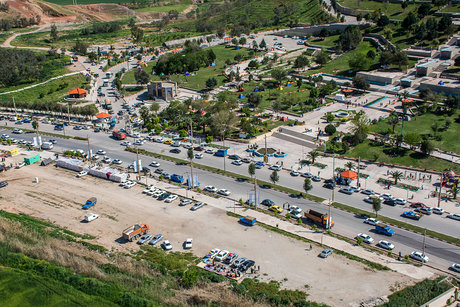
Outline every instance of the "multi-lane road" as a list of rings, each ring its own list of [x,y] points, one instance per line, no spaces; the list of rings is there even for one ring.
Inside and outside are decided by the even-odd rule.
[[[390,238],[375,233],[372,226],[363,223],[363,219],[358,218],[347,212],[331,208],[331,214],[335,224],[333,231],[342,235],[352,238],[362,232],[369,234],[375,239],[374,245],[380,240],[388,240],[395,244],[395,251],[405,255],[414,250],[422,251],[424,239],[422,235],[401,229],[396,229],[396,234]],[[124,150],[119,141],[112,139],[108,133],[95,133],[89,130],[76,131],[67,129],[66,134],[78,135],[84,137],[89,136],[91,149],[95,152],[100,149],[104,150],[110,158],[123,160],[125,166],[132,163],[136,158],[135,154]],[[238,182],[233,178],[198,169],[194,169],[194,174],[197,174],[201,186],[211,185],[231,191],[230,198],[247,200],[249,193],[253,193],[253,185],[247,182]],[[404,208],[383,205],[381,214],[399,219],[457,237],[460,232],[460,222],[435,215],[425,217],[418,221],[405,220],[399,216]],[[430,258],[430,264],[445,269],[455,262],[460,262],[460,247],[427,237],[425,241],[425,252]],[[298,206],[304,210],[313,209],[326,213],[330,209],[325,205],[302,199],[292,198],[284,193],[269,189],[258,189],[259,199],[270,199],[280,206],[287,203]],[[351,195],[346,195],[335,191],[335,200],[351,206],[362,208],[369,210],[371,205],[363,202],[364,195],[358,193]],[[58,140],[53,150],[59,152],[69,149],[80,149],[87,150],[88,146],[87,142],[73,139],[66,139],[54,138]],[[161,143],[147,142],[141,148],[151,151],[185,159],[186,151],[183,147],[180,154],[172,154],[168,152],[172,147]],[[185,165],[178,165],[169,161],[156,159],[164,170],[170,174],[174,173],[185,175],[190,174],[190,167]],[[281,171],[279,184],[302,191],[303,177],[291,177],[287,171]],[[203,152],[203,159],[195,159],[197,163],[223,168],[223,159]],[[323,188],[321,183],[313,183],[312,194],[327,198],[331,197],[331,190]],[[226,169],[247,176],[247,163],[240,166],[233,165],[227,158]],[[18,139],[31,140],[34,135],[30,133],[14,135],[8,130],[0,130],[0,134],[6,133]],[[256,171],[257,178],[269,181],[270,170],[265,167]],[[154,158],[140,156],[144,165],[148,165]],[[41,124],[40,130],[52,131],[52,125]],[[23,124],[24,128],[29,124]]]

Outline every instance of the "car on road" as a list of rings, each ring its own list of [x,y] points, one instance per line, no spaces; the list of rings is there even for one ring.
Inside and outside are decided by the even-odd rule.
[[[152,239],[153,236],[150,234],[145,234],[138,240],[137,244],[142,245],[148,242]]]
[[[391,194],[385,193],[381,194],[380,193],[380,197],[386,200],[388,199],[392,199],[394,198]]]
[[[202,159],[203,158],[203,154],[201,153],[197,153],[193,156],[197,159]]]
[[[240,160],[241,158],[237,155],[229,155],[228,158],[232,160]]]
[[[54,139],[49,139],[48,143],[49,141],[51,144],[55,144],[58,142]]]
[[[229,253],[228,255],[223,262],[223,263],[227,265],[231,265],[238,257],[238,254],[234,253]]]
[[[404,205],[406,204],[406,200],[405,200],[401,198],[398,198],[394,199],[394,200],[397,205]]]
[[[205,150],[205,153],[210,154],[214,154],[215,153],[214,149],[209,148]]]
[[[361,191],[362,194],[369,195],[374,195],[375,193],[373,190],[369,189],[365,189]]]
[[[252,260],[247,260],[241,265],[240,270],[241,272],[245,272],[250,268],[253,266],[254,266],[255,262]]]
[[[80,171],[77,175],[78,178],[85,176],[88,174],[87,171]]]
[[[319,255],[319,257],[324,258],[326,258],[332,254],[334,250],[332,249],[331,249],[327,248],[329,249],[324,249]]]
[[[432,213],[436,214],[441,215],[444,213],[444,209],[435,207],[436,208],[432,208]]]
[[[73,129],[76,130],[82,130],[82,127],[80,126],[74,126]]]
[[[290,173],[291,176],[295,177],[299,176],[299,172],[295,170],[292,170]]]
[[[188,238],[184,241],[183,246],[183,248],[186,249],[191,249],[193,244],[193,240],[192,238]]]
[[[271,165],[269,168],[269,170],[279,171],[282,170],[282,166],[277,164],[273,164],[275,165]]]
[[[377,219],[373,218],[366,218],[368,219],[364,220],[364,223],[368,224],[372,226],[374,226],[378,224],[380,222]]]
[[[431,215],[433,213],[433,209],[429,207],[421,207],[414,210],[416,211],[426,215]]]
[[[215,257],[214,260],[217,261],[222,261],[226,258],[229,253],[229,252],[225,250],[221,250]]]
[[[177,199],[178,197],[178,196],[174,194],[172,195],[171,195],[165,199],[166,204],[167,203],[170,203]]]
[[[377,245],[378,246],[387,250],[393,250],[395,246],[391,243],[385,240],[380,240]]]
[[[260,161],[256,161],[258,162],[255,162],[256,169],[262,169],[264,165],[264,162]]]
[[[212,186],[205,186],[204,191],[210,192],[214,193],[217,192],[218,189],[216,187]]]
[[[202,202],[196,202],[190,209],[191,211],[195,211],[204,206],[205,204]]]
[[[429,261],[429,260],[428,256],[424,255],[422,252],[414,251],[410,254],[410,258],[411,258],[418,261],[423,262],[425,263]]]
[[[149,242],[149,245],[154,245],[163,239],[163,235],[162,234],[158,234],[154,236],[153,237]]]
[[[449,268],[452,270],[456,272],[460,273],[460,263],[455,263]]]
[[[275,202],[269,199],[265,199],[260,203],[262,204],[266,206],[272,207],[271,206],[275,205]]]
[[[179,204],[179,206],[185,206],[189,204],[193,203],[193,200],[186,198],[185,198],[181,200]]]
[[[353,189],[349,187],[346,187],[339,189],[339,192],[346,194],[351,195],[354,193]]]
[[[420,220],[423,215],[421,213],[417,213],[413,211],[404,211],[401,216],[411,219],[416,220]]]
[[[460,213],[450,213],[452,214],[448,214],[447,217],[455,220],[460,220]]]
[[[240,257],[242,258],[238,258],[232,265],[232,267],[237,268],[241,266],[244,262],[248,260],[246,257]]]
[[[104,157],[102,160],[102,162],[109,164],[107,163],[111,163],[111,158],[107,157]]]
[[[121,165],[123,163],[122,160],[119,159],[115,159],[111,162],[114,164]]]
[[[200,145],[193,148],[195,149],[193,150],[198,151],[204,151],[204,147]]]
[[[301,174],[302,177],[307,178],[311,178],[314,176],[309,172],[305,172]]]
[[[129,146],[132,144],[128,141],[125,141],[119,144],[122,146]]]
[[[269,207],[269,210],[274,212],[277,213],[282,213],[283,211],[283,209],[276,205],[272,205],[274,206]]]
[[[249,158],[244,158],[240,160],[244,163],[251,163],[251,159]]]
[[[183,148],[188,150],[189,149],[193,148],[193,146],[189,143],[185,143],[187,144],[183,144]]]
[[[385,201],[384,199],[384,204],[386,204],[392,206],[396,206],[397,204],[396,200],[394,199],[386,199]]]
[[[169,240],[165,240],[162,244],[163,249],[167,251],[172,250],[172,246]]]
[[[219,189],[217,192],[217,193],[225,196],[229,196],[231,194],[229,190],[225,189]]]
[[[366,197],[364,200],[364,202],[366,202],[372,204],[373,204],[374,198],[379,198],[375,196],[368,196],[370,197]]]
[[[12,132],[12,133],[17,134],[22,134],[23,132],[23,130],[19,129],[14,129]]]
[[[0,183],[0,188],[2,188],[8,186],[8,182],[7,181],[3,181],[1,182]]]
[[[182,151],[180,149],[176,148],[172,149],[169,151],[172,153],[178,154]]]
[[[411,202],[410,207],[415,208],[427,207],[426,206],[426,205],[420,202],[415,202],[417,203],[412,203]]]
[[[321,180],[322,179],[318,176],[313,176],[312,179],[314,182],[320,182]]]
[[[334,189],[336,185],[333,183],[330,182],[326,183],[322,186],[329,189]]]
[[[149,165],[149,166],[154,167],[159,167],[160,165],[161,164],[155,161],[152,161]]]
[[[170,145],[174,142],[171,140],[165,140],[163,143],[167,145]]]
[[[356,238],[361,238],[363,242],[367,243],[368,244],[372,244],[374,241],[374,239],[370,236],[364,233],[359,233]]]

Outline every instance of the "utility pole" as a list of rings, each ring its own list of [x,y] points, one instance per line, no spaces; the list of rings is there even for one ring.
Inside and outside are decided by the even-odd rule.
[[[226,154],[223,155],[224,167],[224,172],[226,172]],[[223,146],[225,150],[225,131],[224,129],[223,136]]]
[[[87,135],[88,151],[88,156],[90,161],[92,157],[92,155],[90,147],[90,140],[88,134]]]
[[[139,157],[138,150],[138,146],[136,146],[136,159],[137,169],[138,177],[140,180],[140,168]]]
[[[67,105],[68,115],[68,120],[70,126],[70,104],[68,101]]]
[[[423,244],[422,251],[423,256],[425,255],[426,235],[426,227],[424,230]]]
[[[333,155],[333,166],[332,171],[333,179],[335,179],[335,155]]]
[[[440,175],[439,191],[438,196],[438,202],[437,206],[439,209],[440,205],[441,196],[442,182],[442,175]]]
[[[330,224],[332,224],[331,211],[331,200],[329,200],[328,213],[328,224],[327,222],[328,229],[330,229],[332,225]]]
[[[191,189],[195,188],[194,187],[193,169],[193,156],[190,161],[191,173]],[[192,120],[190,120],[190,125],[191,139],[192,149],[193,151],[193,127]]]
[[[15,102],[14,97],[15,96],[12,97],[13,101],[14,108],[15,114],[16,119],[17,117],[17,111]]]
[[[357,176],[358,174],[357,179],[357,185],[359,188],[359,181],[360,175],[359,177],[360,173],[360,155],[358,158],[358,163]]]
[[[267,137],[265,133],[265,145],[264,143],[265,149],[264,162],[266,163],[268,162],[267,147]]]

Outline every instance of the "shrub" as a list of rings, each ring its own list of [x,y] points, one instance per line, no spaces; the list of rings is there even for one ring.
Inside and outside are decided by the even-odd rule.
[[[325,132],[329,135],[333,135],[336,131],[336,129],[334,125],[330,124],[328,124],[325,128]]]

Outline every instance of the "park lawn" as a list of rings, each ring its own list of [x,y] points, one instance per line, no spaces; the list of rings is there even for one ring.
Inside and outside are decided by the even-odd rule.
[[[134,76],[137,69],[138,68],[133,68],[124,74],[122,80],[122,84],[136,84],[136,81]],[[152,78],[153,80],[151,73],[152,68],[151,67],[155,66],[155,63],[157,62],[150,62],[145,64],[147,64],[147,66],[142,68],[149,74],[151,80]]]
[[[448,5],[440,10],[440,12],[445,12],[456,13],[460,13],[460,4],[454,4],[452,5]]]
[[[460,130],[460,123],[456,122],[456,118],[460,115],[460,109],[452,116],[437,115],[432,113],[427,113],[413,117],[412,117],[410,121],[404,121],[404,133],[416,133],[421,135],[425,134],[429,134],[433,135],[433,131],[431,129],[431,125],[435,122],[437,122],[439,127],[443,127],[447,119],[451,119],[451,125],[447,130],[438,132],[436,133],[442,137],[441,141],[432,140],[435,146],[436,147],[444,151],[452,151],[460,155],[460,143],[458,134]],[[388,123],[387,125],[387,119],[371,126],[371,131],[378,133],[385,133],[388,131],[392,132],[392,128]],[[395,134],[400,134],[402,129],[401,121],[395,129]]]
[[[451,169],[456,173],[460,172],[460,165],[456,164],[440,159],[429,156],[427,157],[421,153],[408,150],[401,151],[405,154],[392,157],[389,154],[394,147],[387,145],[377,145],[366,140],[366,141],[352,148],[345,154],[348,156],[375,161],[374,160],[381,162],[403,165],[424,169],[428,169],[440,171],[447,169]]]
[[[57,102],[61,100],[68,95],[68,91],[77,87],[82,88],[88,84],[86,78],[81,74],[78,74],[69,76],[54,80],[42,85],[28,89],[10,94],[0,95],[0,101],[11,101],[14,96],[15,101],[26,102],[32,103],[36,101],[40,101]],[[40,94],[45,95],[40,99]]]
[[[34,274],[30,272],[26,272],[21,270],[4,267],[0,267],[0,292],[2,295],[2,306],[6,307],[19,306],[111,306],[116,306],[112,303],[107,301],[101,296],[99,297],[86,294],[62,282],[49,278],[45,278]]]
[[[319,46],[327,48],[335,47],[335,44],[338,39],[340,35],[330,35],[332,36],[328,36],[323,39],[317,38],[309,38],[307,41],[308,43],[312,45]]]
[[[404,11],[401,7],[401,4],[397,3],[380,2],[376,1],[368,0],[338,0],[339,4],[345,7],[367,11],[375,11],[379,10],[386,15],[391,19],[399,20],[403,20],[407,15],[411,11],[416,11],[420,4],[409,4],[407,8]]]
[[[378,52],[375,47],[372,46],[370,42],[362,41],[359,46],[355,49],[351,51],[345,53],[341,55],[335,59],[330,61],[318,69],[309,70],[303,74],[306,75],[310,75],[322,72],[325,73],[331,73],[341,75],[350,75],[349,71],[350,69],[349,64],[349,60],[353,58],[354,56],[362,54],[366,55],[368,51],[373,50],[377,54]],[[378,62],[378,55],[371,63],[371,67]]]
[[[154,6],[136,9],[133,11],[146,12],[168,12],[172,10],[175,10],[180,13],[186,9],[190,4],[184,4],[179,4],[160,6]]]
[[[174,32],[168,32],[164,33],[153,31],[150,32],[145,34],[144,41],[145,44],[150,47],[160,46],[165,42],[173,40],[199,36],[204,34],[203,33],[186,31],[177,31],[177,29],[176,28]]]
[[[77,1],[78,5],[94,4],[103,3],[125,3],[128,1],[124,0],[79,0]],[[47,0],[47,2],[60,5],[70,5],[74,4],[72,0]],[[137,2],[143,2],[148,0],[137,0]]]

